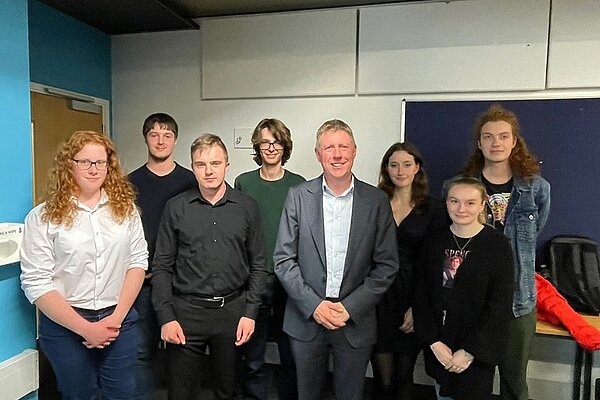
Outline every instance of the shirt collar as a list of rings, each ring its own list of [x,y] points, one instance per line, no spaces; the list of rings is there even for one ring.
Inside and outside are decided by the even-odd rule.
[[[342,193],[339,196],[335,194],[327,184],[326,180],[324,176],[322,178],[323,192],[333,196],[336,197],[343,197],[349,194],[353,193],[354,187],[354,176],[352,173],[351,179],[351,183],[348,189],[347,189]]]
[[[109,198],[104,189],[101,189],[101,196],[98,202],[94,208],[91,208],[84,204],[80,202],[78,198],[75,196],[71,196],[72,201],[75,203],[78,208],[88,211],[92,212],[108,204]]]
[[[222,198],[216,203],[213,205],[216,206],[228,202],[232,202],[236,203],[239,199],[239,191],[233,188],[225,181],[226,188],[225,192]],[[203,203],[210,204],[202,195],[198,186],[196,186],[192,193],[192,195],[189,200],[190,203],[194,201],[199,201]]]

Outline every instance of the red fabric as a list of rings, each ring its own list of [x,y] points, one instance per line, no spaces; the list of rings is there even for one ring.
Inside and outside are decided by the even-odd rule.
[[[564,297],[560,295],[554,286],[548,281],[540,275],[536,273],[536,285],[538,294],[537,301],[537,319],[548,322],[554,325],[563,327],[568,330],[571,335],[581,347],[589,351],[595,351],[600,349],[600,331],[592,326],[575,311],[571,308]]]

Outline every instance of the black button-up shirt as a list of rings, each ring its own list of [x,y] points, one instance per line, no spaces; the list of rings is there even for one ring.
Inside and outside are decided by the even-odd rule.
[[[241,289],[246,289],[246,308],[244,316],[255,319],[264,293],[267,274],[265,261],[263,228],[259,210],[255,201],[244,193],[227,185],[223,198],[213,205],[204,200],[197,186],[167,201],[159,228],[153,265],[153,303],[157,313],[158,321],[161,325],[176,319],[172,296],[176,294],[194,295],[203,297],[224,296]]]

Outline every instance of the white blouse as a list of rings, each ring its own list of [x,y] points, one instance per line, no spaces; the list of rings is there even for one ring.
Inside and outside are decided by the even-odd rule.
[[[26,217],[21,252],[21,286],[31,304],[44,294],[54,290],[58,291],[71,306],[93,310],[97,310],[117,304],[123,287],[126,273],[131,268],[141,268],[147,271],[148,261],[148,250],[139,213],[136,211],[134,216],[127,218],[120,224],[113,219],[105,192],[93,210],[76,200],[78,210],[72,227],[68,229],[64,226],[42,221],[45,202],[30,211]]]

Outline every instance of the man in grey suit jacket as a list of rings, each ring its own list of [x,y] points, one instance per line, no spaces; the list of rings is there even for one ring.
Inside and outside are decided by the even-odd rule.
[[[317,132],[316,156],[323,169],[323,174],[319,177],[290,189],[282,214],[274,256],[275,272],[289,296],[284,319],[284,330],[290,337],[297,369],[299,400],[317,400],[322,398],[322,390],[327,374],[327,362],[331,351],[334,364],[334,386],[337,399],[363,399],[364,378],[372,346],[376,340],[376,304],[391,284],[399,269],[395,227],[388,198],[382,191],[355,178],[351,172],[356,153],[356,147],[351,128],[341,120],[332,120],[324,123]]]

